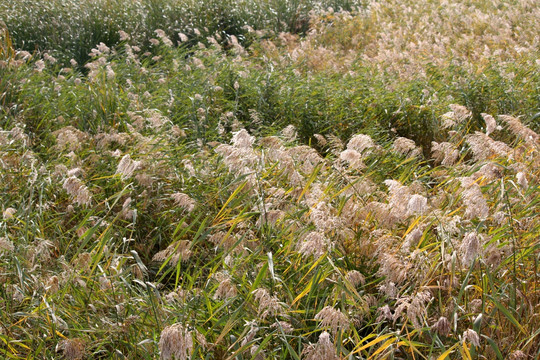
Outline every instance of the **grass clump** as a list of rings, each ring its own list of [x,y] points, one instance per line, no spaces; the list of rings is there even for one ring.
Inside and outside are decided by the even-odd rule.
[[[94,36],[88,61],[71,61],[73,46],[43,48],[31,54],[10,38],[19,30],[10,22],[0,35],[0,172],[2,217],[0,223],[0,352],[5,358],[128,359],[394,359],[465,358],[523,359],[538,357],[538,235],[539,174],[538,95],[538,54],[527,1],[512,6],[465,2],[446,9],[428,1],[412,5],[371,3],[349,12],[322,8],[308,14],[302,37],[292,28],[274,29],[266,16],[256,18],[261,27],[246,30],[246,43],[234,29],[248,11],[268,14],[267,3],[205,3],[196,6],[222,6],[221,33],[210,30],[204,45],[190,38],[178,45],[166,28],[146,26],[148,37],[138,38],[121,26],[124,15],[111,11],[110,32],[101,26],[86,31]],[[206,21],[207,12],[188,15],[193,24]],[[312,4],[282,3],[292,9],[311,9]],[[139,11],[149,17],[175,10],[164,5],[163,12]],[[82,2],[65,7],[66,14],[89,4]],[[114,47],[97,36],[115,36]],[[72,25],[61,23],[67,34]],[[228,11],[230,5],[246,11]]]

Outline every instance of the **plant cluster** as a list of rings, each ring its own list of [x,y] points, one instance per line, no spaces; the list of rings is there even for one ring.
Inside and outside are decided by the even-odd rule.
[[[65,38],[52,41],[46,28],[17,23],[5,9],[24,8],[66,15],[94,7],[90,2],[33,4],[19,0],[0,6],[0,19],[10,19],[0,33],[0,218],[0,353],[8,359],[442,359],[531,359],[540,356],[539,210],[540,142],[538,122],[540,75],[535,24],[540,15],[528,0],[503,5],[470,1],[445,4],[428,0],[406,5],[397,1],[364,3],[361,8],[338,11],[313,3],[281,4],[305,10],[305,35],[274,20],[266,9],[241,35],[211,22],[210,12],[190,12],[169,30],[167,17],[145,22],[140,37],[132,26],[135,13],[150,20],[149,2],[107,2],[111,14],[93,18],[112,28],[79,26],[93,37],[80,37],[78,45]],[[224,23],[241,8],[251,15],[274,2],[207,2],[181,7],[164,2],[163,11],[218,5],[226,7]],[[20,41],[36,41],[38,32],[48,39],[31,54]],[[76,20],[51,24],[76,37]],[[183,28],[202,29],[201,23],[208,23],[204,41]],[[134,13],[116,11],[130,5]],[[74,56],[75,49],[83,49],[85,56]]]

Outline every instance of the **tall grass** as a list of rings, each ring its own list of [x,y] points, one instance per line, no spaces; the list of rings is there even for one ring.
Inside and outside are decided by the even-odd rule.
[[[180,40],[178,33],[185,33],[190,39],[190,43],[194,44],[216,34],[221,36],[234,35],[243,41],[248,33],[246,25],[254,29],[278,33],[284,31],[303,32],[307,29],[309,12],[320,7],[332,6],[349,10],[360,4],[354,2],[341,0],[320,3],[311,0],[293,1],[274,0],[261,2],[248,0],[240,1],[219,1],[169,0],[165,1],[143,0],[132,1],[116,0],[83,1],[57,0],[45,3],[25,0],[4,2],[0,6],[0,21],[5,22],[10,30],[16,47],[27,51],[44,50],[53,51],[65,64],[72,58],[83,65],[89,58],[88,54],[93,47],[101,42],[114,47],[119,41],[118,31],[122,30],[128,33],[144,48],[148,48],[150,39],[155,36],[154,30],[162,28],[175,43]]]
[[[0,353],[8,359],[158,359],[383,359],[456,358],[531,359],[540,356],[538,306],[539,204],[538,65],[533,33],[527,26],[534,19],[525,0],[512,7],[460,2],[450,11],[428,1],[416,6],[371,3],[352,13],[325,9],[310,13],[303,37],[290,18],[279,24],[268,15],[279,4],[296,19],[316,5],[309,3],[193,3],[192,30],[212,19],[232,38],[209,28],[206,46],[198,45],[187,29],[188,41],[170,46],[163,14],[176,14],[177,8],[151,3],[109,3],[110,15],[95,18],[96,28],[81,26],[93,43],[88,61],[68,64],[75,48],[67,39],[33,53],[20,51],[16,31],[38,31],[9,24],[0,37],[0,198]],[[440,48],[427,30],[418,41],[439,50],[430,58],[409,43],[390,51],[421,24],[422,15],[435,24],[443,18],[472,23],[455,32],[450,26],[437,29],[450,39],[451,46]],[[120,39],[125,13],[114,10],[127,5],[162,26],[163,34],[151,25],[144,36]],[[519,51],[492,41],[490,24],[476,25],[486,12],[499,27],[517,13],[522,31],[505,33],[506,45],[518,40],[524,47]],[[256,28],[277,32],[265,36],[243,28],[242,18],[261,12]],[[95,6],[84,1],[65,8],[66,17],[81,6]],[[219,8],[224,17],[204,18],[213,12],[202,7]],[[58,24],[68,35],[75,21]],[[470,48],[472,43],[487,44],[492,54],[483,49]],[[366,36],[352,41],[359,28]],[[246,43],[235,29],[245,31]]]

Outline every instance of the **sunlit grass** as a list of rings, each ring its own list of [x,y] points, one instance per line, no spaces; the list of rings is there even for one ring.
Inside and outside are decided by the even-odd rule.
[[[352,12],[326,8],[307,15],[315,3],[190,3],[180,23],[173,23],[178,10],[169,2],[159,12],[154,3],[107,2],[104,12],[74,32],[78,19],[26,27],[5,11],[9,6],[66,16],[95,9],[91,3],[16,3],[4,4],[0,11],[9,28],[0,34],[0,198],[0,353],[7,359],[154,359],[158,358],[245,359],[434,359],[454,358],[523,359],[539,357],[538,302],[539,220],[538,53],[531,45],[530,15],[525,1],[512,8],[478,4],[460,5],[439,15],[428,4],[413,7],[410,17],[374,2]],[[389,51],[402,34],[415,33],[421,16],[480,19],[469,27],[441,29],[455,46],[453,56],[442,49],[429,61],[414,47],[403,45],[408,58]],[[521,32],[501,32],[508,42],[519,41],[524,47],[519,51],[495,44],[504,51],[483,57],[468,45],[483,41],[489,45],[493,35],[482,14],[492,12],[499,26],[521,10]],[[20,51],[22,39],[37,41],[55,26],[64,30],[58,34],[81,34],[77,41],[49,38],[34,52]],[[134,13],[146,18],[140,37],[133,34]],[[203,31],[201,24],[219,11],[224,17]],[[243,19],[253,17],[252,28],[269,31],[258,34],[244,27]],[[269,15],[281,8],[284,24]],[[367,36],[352,41],[360,28]],[[385,29],[392,29],[395,38],[384,37]],[[178,45],[181,30],[189,39]],[[437,48],[436,36],[428,45]],[[124,14],[116,9],[130,5]]]

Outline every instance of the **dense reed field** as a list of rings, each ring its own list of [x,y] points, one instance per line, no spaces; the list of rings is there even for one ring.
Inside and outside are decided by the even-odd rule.
[[[56,0],[51,2],[17,0],[0,3],[0,355],[6,359],[255,359],[507,359],[540,359],[540,53],[540,9],[534,0],[496,1],[316,1]]]

